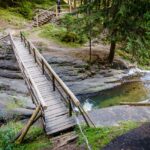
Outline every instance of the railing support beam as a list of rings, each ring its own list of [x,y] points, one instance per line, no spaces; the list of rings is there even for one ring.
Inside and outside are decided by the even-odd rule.
[[[72,110],[73,112],[72,105],[70,99],[68,100],[69,104],[69,115],[71,118],[72,114]]]
[[[53,74],[52,79],[53,87],[53,91],[55,91],[55,78]]]
[[[33,47],[34,58],[35,62],[37,62],[35,49]]]
[[[41,63],[42,61],[42,72],[44,75],[45,71],[44,66],[44,61],[42,59]]]

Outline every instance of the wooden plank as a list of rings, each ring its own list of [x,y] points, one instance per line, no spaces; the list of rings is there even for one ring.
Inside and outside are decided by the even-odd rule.
[[[49,113],[49,111],[52,111],[57,109],[66,110],[68,109],[65,107],[66,106],[61,103],[58,103],[58,104],[51,106],[53,105],[48,105],[48,107],[46,111],[45,112],[45,113]]]
[[[21,61],[24,62],[29,62],[34,60],[30,58],[31,59],[23,59],[23,57]]]
[[[42,77],[40,78],[35,78],[37,79],[34,78],[35,83],[43,82],[47,81],[48,82],[46,78]]]
[[[49,101],[45,101],[45,104],[46,102],[48,106],[52,106],[48,108],[51,108],[53,105],[60,105],[58,104],[63,103],[59,100],[53,100]],[[45,100],[45,99],[44,98],[44,100]],[[49,110],[50,109],[48,109],[48,110]]]
[[[37,77],[37,78],[43,75],[41,74],[43,73],[37,72],[28,72],[33,79]]]
[[[39,86],[43,86],[48,85],[49,87],[49,84],[46,80],[45,82],[39,83],[37,83],[38,88]]]
[[[41,72],[41,69],[37,68],[39,67],[35,67],[33,68],[28,68],[28,72],[32,73],[33,72],[35,73],[38,72],[36,73]]]
[[[47,102],[49,106],[50,105],[52,104],[50,103],[54,101],[62,103],[62,101],[60,97],[56,98],[52,98],[49,96],[50,97],[45,97],[47,98],[43,97],[45,100],[46,104]]]
[[[58,119],[61,119],[61,118],[68,118],[69,117],[69,114],[64,114],[64,115],[57,116],[53,118],[48,118],[48,116],[45,116],[46,119],[48,120],[45,120],[45,122],[52,122]],[[48,118],[48,119],[47,118]]]
[[[52,99],[51,97],[46,97],[48,98],[44,98],[46,103],[48,103],[48,105],[53,105],[55,103],[53,101],[61,103],[63,103],[61,100],[61,98],[57,98],[56,100],[56,98]]]
[[[48,111],[54,111],[52,110],[61,108],[66,109],[65,105],[61,104],[63,103],[57,103],[60,105],[55,104],[57,105],[48,105],[48,104],[47,102],[48,107],[45,111],[45,113],[48,113]]]
[[[53,112],[49,111],[50,112],[44,115],[46,115],[45,118],[46,120],[57,117],[58,116],[64,115],[69,113],[68,112],[67,110],[61,111],[63,110],[59,111],[60,110],[54,112],[53,110]]]
[[[51,86],[47,86],[43,88],[38,88],[40,92],[43,92],[41,93],[45,92],[49,92],[52,96],[56,94],[56,92],[54,92],[52,87]]]
[[[35,63],[31,64],[29,64],[27,65],[28,64],[24,65],[28,68],[27,69],[34,67],[37,67],[37,64]]]
[[[58,125],[62,125],[61,126],[66,123],[70,123],[68,122],[74,123],[75,122],[75,118],[67,116],[69,117],[66,117],[66,116],[64,117],[58,118],[50,122],[44,122],[46,123],[46,127],[54,127]]]
[[[46,129],[47,135],[49,135],[60,132],[60,131],[63,132],[63,131],[75,126],[77,124],[75,123],[68,123],[70,124],[66,124],[62,126],[60,126],[54,129],[53,127],[53,129],[49,128]]]
[[[32,59],[30,60],[26,60],[22,61],[24,65],[25,64],[33,63],[35,61]]]
[[[64,111],[57,112],[55,115],[55,113],[53,114],[45,113],[45,120],[47,120],[58,117],[58,116],[62,116],[68,114],[68,111],[64,110]],[[49,112],[50,112],[50,111],[49,110]]]
[[[50,97],[49,101],[50,99],[59,98],[60,96],[58,92],[54,92],[53,89],[49,88],[48,88],[44,90],[40,89],[42,90],[38,90],[41,92],[43,97],[45,98],[49,98]]]
[[[61,107],[60,109],[56,109],[50,110],[50,108],[48,112],[47,110],[45,113],[45,115],[51,116],[50,117],[54,115],[56,115],[62,113],[63,115],[64,112],[68,112],[66,109],[66,108]]]
[[[36,78],[42,77],[45,76],[41,73],[37,74],[31,74],[31,77],[35,79]]]
[[[48,124],[52,122],[55,122],[57,120],[65,120],[63,119],[67,120],[68,118],[72,118],[74,117],[69,117],[69,115],[67,114],[60,116],[46,120],[45,123]]]
[[[38,85],[39,90],[41,90],[44,89],[42,90],[48,89],[52,89],[52,86],[50,82],[46,82],[48,83],[43,85],[42,86]],[[54,93],[59,92],[56,90],[54,91],[52,92]]]
[[[72,118],[66,118],[68,119],[63,119],[59,120],[61,119],[57,120],[56,120],[53,122],[46,123],[46,128],[55,129],[58,127],[62,127],[65,123],[65,125],[68,124],[72,124],[70,123],[74,124],[75,120]]]

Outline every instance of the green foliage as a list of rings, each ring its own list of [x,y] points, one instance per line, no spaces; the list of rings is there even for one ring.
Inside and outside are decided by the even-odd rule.
[[[68,42],[71,41],[76,43],[81,44],[85,43],[87,40],[87,34],[84,32],[82,32],[83,26],[83,25],[80,19],[75,17],[76,16],[69,15],[65,15],[61,20],[61,25],[66,28],[67,31],[66,32],[65,37],[64,35],[63,40],[67,42],[68,40]]]
[[[21,7],[18,8],[20,14],[22,14],[25,18],[32,19],[33,15],[33,12],[32,7],[33,7],[31,3],[26,1],[24,1],[23,3],[22,1]]]
[[[66,29],[62,27],[59,27],[54,24],[48,24],[50,25],[45,25],[41,27],[41,31],[40,36],[47,38],[59,40],[60,39],[65,35],[66,31]]]
[[[13,25],[17,28],[24,27],[26,24],[26,19],[23,18],[22,15],[19,14],[13,11],[13,9],[2,9],[1,7],[0,12],[0,19],[5,22],[10,23],[8,24]],[[4,28],[6,27],[1,26]]]
[[[133,54],[134,59],[143,65],[149,65],[150,53],[150,10],[149,12],[150,5],[150,1],[148,0],[128,0],[124,1],[116,0],[98,0],[100,1],[94,0],[96,1],[87,1],[83,6],[83,8],[81,8],[81,12],[86,14],[90,13],[90,16],[88,16],[89,21],[87,22],[91,22],[92,26],[94,26],[98,24],[103,24],[103,27],[108,29],[109,33],[107,38],[111,44],[113,44],[112,43],[116,45],[117,42],[123,42],[124,50],[132,54]],[[96,18],[97,14],[99,14],[99,18],[103,18],[101,19],[94,19],[92,18]],[[87,30],[90,29],[89,24],[87,24]],[[92,29],[91,33],[92,31],[93,33],[93,27]]]
[[[5,8],[13,8],[13,12],[18,13],[19,13],[24,16],[24,17],[28,19],[32,19],[32,18],[34,14],[34,10],[37,8],[49,8],[55,4],[56,3],[55,0],[50,1],[48,0],[31,0],[33,1],[27,0],[4,0],[6,1],[0,0],[0,7]]]
[[[46,25],[42,27],[41,26],[41,31],[40,36],[45,38],[52,39],[56,42],[60,44],[63,44],[67,46],[75,47],[80,45],[81,44],[85,43],[86,39],[87,38],[83,35],[84,36],[80,36],[73,30],[68,29],[70,30],[68,30],[65,26],[61,27],[54,24],[50,24]]]
[[[0,150],[33,150],[37,149],[46,148],[50,146],[50,142],[49,141],[43,134],[43,132],[41,128],[34,126],[32,126],[28,133],[26,138],[25,139],[24,143],[23,143],[19,145],[11,142],[14,138],[17,133],[23,128],[23,124],[22,123],[10,122],[8,124],[4,125],[0,128]]]
[[[130,130],[135,128],[139,126],[139,124],[134,122],[128,121],[129,122],[124,122],[120,123],[119,128],[118,126],[116,127],[108,127],[94,128],[82,127],[84,128],[83,131],[87,137],[87,138],[92,149],[93,150],[99,150],[101,149],[108,144],[115,138],[123,134],[124,134]],[[77,130],[79,134],[79,139],[78,143],[81,144],[85,143],[84,142],[83,136],[81,134],[79,130]]]

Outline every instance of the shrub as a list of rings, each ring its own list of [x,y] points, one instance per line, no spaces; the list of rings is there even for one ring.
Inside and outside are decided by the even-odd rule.
[[[21,5],[21,7],[19,7],[19,13],[22,14],[25,18],[32,19],[33,15],[32,4],[30,2],[24,1]]]
[[[24,143],[20,144],[11,143],[17,133],[23,128],[23,124],[18,122],[19,123],[13,122],[12,121],[4,125],[0,128],[0,150],[33,150],[42,148],[46,148],[50,146],[50,142],[43,134],[43,132],[41,128],[34,126],[32,126],[27,135],[24,141]]]

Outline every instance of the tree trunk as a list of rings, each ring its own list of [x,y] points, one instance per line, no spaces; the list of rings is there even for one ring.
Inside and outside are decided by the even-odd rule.
[[[112,64],[114,59],[115,51],[116,45],[116,41],[112,40],[111,42],[110,51],[108,59],[109,63]]]

